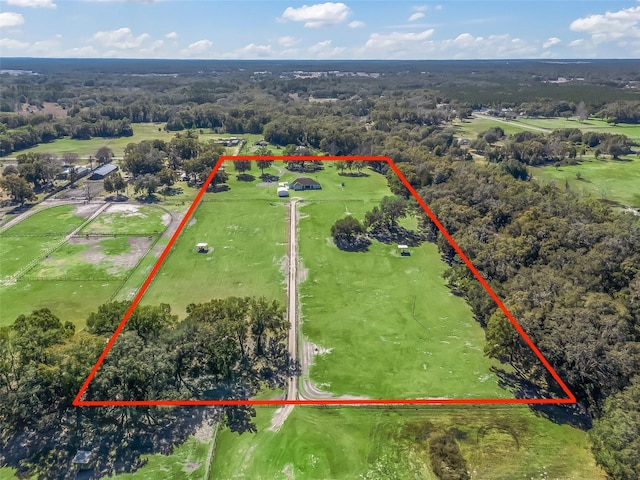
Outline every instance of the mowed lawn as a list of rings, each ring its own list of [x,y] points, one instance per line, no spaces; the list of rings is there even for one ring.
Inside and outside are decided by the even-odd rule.
[[[483,355],[484,331],[473,318],[470,308],[462,298],[452,295],[442,277],[446,268],[434,244],[426,243],[417,248],[411,248],[411,256],[399,256],[397,245],[374,242],[365,253],[343,252],[333,244],[330,234],[330,225],[347,211],[359,219],[378,202],[373,200],[366,202],[324,202],[302,207],[300,225],[300,255],[309,277],[301,286],[302,332],[312,342],[329,352],[315,357],[310,376],[321,388],[337,395],[348,394],[379,398],[487,398],[512,397],[511,393],[497,387],[497,378],[489,369],[497,364]]]
[[[565,189],[565,182],[568,182],[570,190],[579,194],[612,201],[631,207],[640,208],[640,158],[633,156],[627,156],[625,160],[611,160],[607,155],[607,158],[597,160],[593,158],[581,160],[579,165],[568,165],[557,168],[550,166],[530,168],[534,178],[546,182],[553,180],[558,188]]]
[[[210,480],[248,479],[255,480],[287,479],[294,478],[298,480],[367,478],[372,479],[437,479],[430,466],[427,440],[432,431],[454,431],[472,478],[499,480],[542,478],[570,480],[602,480],[606,477],[595,465],[585,432],[566,425],[558,425],[535,415],[525,407],[501,408],[475,408],[371,409],[354,407],[322,409],[296,406],[278,432],[268,431],[274,408],[257,408],[257,434],[236,434],[224,429],[219,435]]]

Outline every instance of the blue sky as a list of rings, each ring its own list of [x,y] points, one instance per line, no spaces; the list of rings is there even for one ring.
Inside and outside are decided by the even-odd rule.
[[[140,58],[261,59],[486,59],[513,58],[640,58],[640,0],[539,0],[535,1],[519,0],[445,0],[420,2],[347,0],[343,2],[332,2],[181,0],[0,0],[0,56]]]

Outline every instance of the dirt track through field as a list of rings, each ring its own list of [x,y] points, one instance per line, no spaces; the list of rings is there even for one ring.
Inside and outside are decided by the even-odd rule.
[[[297,309],[298,305],[297,298],[297,265],[298,261],[297,256],[298,247],[297,242],[297,210],[296,206],[297,200],[292,199],[289,206],[289,227],[288,238],[289,248],[288,252],[289,258],[288,266],[287,291],[287,316],[289,324],[288,349],[291,359],[295,361],[297,357],[298,313]],[[293,409],[293,405],[284,405],[275,412],[271,425],[269,429],[273,431],[278,431]],[[287,393],[286,400],[296,400],[298,397],[298,382],[296,376],[288,378]]]

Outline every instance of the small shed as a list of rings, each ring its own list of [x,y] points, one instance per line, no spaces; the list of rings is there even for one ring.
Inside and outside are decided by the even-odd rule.
[[[408,249],[408,245],[403,244],[399,244],[398,247],[401,256],[410,256],[410,253]]]
[[[102,166],[94,170],[89,179],[92,180],[101,180],[111,173],[118,170],[118,166],[109,163]]]
[[[208,251],[208,243],[198,243],[196,246],[198,250],[198,253],[207,253]]]
[[[291,182],[290,186],[294,191],[309,190],[318,190],[322,188],[320,184],[316,181],[310,178],[304,177],[300,177]]]
[[[281,186],[277,188],[277,193],[278,197],[288,197],[289,195],[288,188],[286,187]]]

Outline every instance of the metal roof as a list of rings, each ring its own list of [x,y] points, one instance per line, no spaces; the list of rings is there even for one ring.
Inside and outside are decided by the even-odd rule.
[[[108,163],[96,169],[93,173],[95,175],[105,176],[112,172],[117,170],[118,168],[116,165]]]

